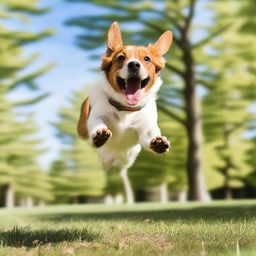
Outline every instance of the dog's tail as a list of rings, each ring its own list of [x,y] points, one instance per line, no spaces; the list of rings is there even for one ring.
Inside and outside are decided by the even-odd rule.
[[[86,98],[82,104],[81,108],[80,115],[77,127],[77,131],[80,137],[84,139],[88,139],[88,132],[87,123],[89,116],[91,108],[90,106],[89,99],[90,98]]]

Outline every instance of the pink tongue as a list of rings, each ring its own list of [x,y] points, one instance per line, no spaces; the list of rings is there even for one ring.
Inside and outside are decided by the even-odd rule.
[[[130,105],[135,105],[139,102],[141,93],[141,83],[140,79],[134,78],[129,78],[127,81],[127,86],[126,84],[127,89],[125,91],[125,96],[126,102]]]

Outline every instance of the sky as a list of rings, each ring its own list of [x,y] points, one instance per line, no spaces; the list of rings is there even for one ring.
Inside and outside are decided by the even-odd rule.
[[[49,7],[53,9],[46,14],[30,17],[30,23],[24,23],[16,19],[9,20],[5,23],[7,27],[14,30],[26,30],[36,32],[49,28],[54,28],[56,32],[53,36],[47,38],[36,43],[30,44],[24,47],[24,55],[28,56],[35,53],[40,53],[40,56],[23,72],[28,73],[48,64],[53,63],[57,64],[53,69],[37,79],[36,81],[40,89],[40,93],[50,93],[50,96],[33,107],[34,114],[36,122],[39,126],[41,130],[35,135],[45,140],[40,147],[49,149],[38,160],[45,169],[49,167],[52,161],[57,158],[59,150],[64,146],[56,136],[56,132],[51,123],[58,120],[58,112],[60,108],[68,105],[68,100],[74,90],[78,90],[82,88],[87,84],[92,84],[97,78],[97,73],[90,71],[91,66],[96,66],[88,57],[90,52],[82,50],[75,45],[75,37],[83,31],[75,26],[67,26],[63,23],[70,18],[84,15],[97,14],[102,13],[103,10],[90,4],[80,3],[72,3],[62,0],[42,0],[39,5],[41,7]],[[206,11],[202,11],[202,7],[207,0],[200,0],[198,7],[198,12],[196,12],[196,22],[206,24],[211,22],[211,14]],[[31,97],[34,93],[24,88],[19,88],[9,95],[10,100],[17,100]],[[200,31],[193,35],[197,40],[205,35]],[[100,66],[100,59],[97,64]]]

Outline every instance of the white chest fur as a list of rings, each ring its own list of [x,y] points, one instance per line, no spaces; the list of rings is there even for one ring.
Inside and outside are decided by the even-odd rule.
[[[88,125],[89,137],[91,138],[94,133],[103,128],[107,128],[112,132],[112,136],[103,146],[98,149],[99,155],[103,165],[107,168],[114,165],[121,167],[125,165],[131,165],[134,161],[142,146],[148,150],[148,146],[151,139],[157,136],[160,136],[160,131],[157,125],[157,115],[155,99],[156,98],[156,94],[161,84],[160,77],[156,82],[152,89],[144,96],[140,103],[145,106],[139,111],[132,112],[124,111],[119,111],[113,106],[108,103],[109,96],[113,98],[117,101],[123,103],[123,98],[121,94],[114,91],[103,74],[100,80],[91,90],[89,95],[89,99],[91,106],[91,112],[88,121]]]

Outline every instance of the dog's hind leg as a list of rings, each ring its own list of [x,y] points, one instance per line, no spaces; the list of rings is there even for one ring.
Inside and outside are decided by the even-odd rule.
[[[98,149],[98,154],[104,168],[107,172],[110,181],[106,183],[110,185],[109,190],[113,192],[120,192],[120,186],[118,190],[114,191],[118,187],[116,183],[117,179],[113,179],[112,180],[113,184],[111,186],[111,176],[114,178],[115,174],[120,176],[121,180],[119,178],[118,181],[122,183],[124,195],[125,195],[126,203],[131,204],[135,202],[133,190],[128,176],[128,170],[134,162],[142,147],[138,144],[125,151],[110,151],[109,147],[104,146]]]
[[[127,152],[126,156],[128,160],[125,165],[121,165],[120,170],[120,175],[123,185],[127,204],[133,204],[135,201],[134,195],[130,180],[128,176],[128,171],[129,169],[133,164],[137,156],[141,150],[141,146],[138,144],[134,146]]]
[[[125,193],[126,201],[127,204],[133,204],[135,202],[133,190],[129,179],[128,176],[128,167],[124,166],[126,167],[122,167],[120,171],[120,175],[123,185]]]

